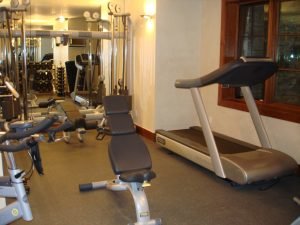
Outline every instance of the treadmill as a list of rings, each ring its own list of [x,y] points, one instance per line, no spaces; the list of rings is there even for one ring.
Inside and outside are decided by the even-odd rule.
[[[71,98],[76,102],[83,106],[90,106],[92,105],[92,101],[96,99],[97,97],[97,92],[93,91],[92,88],[92,83],[94,83],[95,75],[93,74],[93,70],[94,66],[99,65],[100,63],[99,57],[94,54],[91,55],[91,59],[89,58],[89,54],[81,54],[76,56],[75,61],[75,65],[77,69],[76,77],[75,81],[74,90],[71,94]],[[83,90],[86,85],[88,90],[84,90],[78,91],[79,82],[82,70],[84,72],[85,76],[84,80],[86,84],[83,84]]]
[[[286,154],[272,148],[251,91],[250,86],[263,82],[271,76],[277,71],[277,65],[269,59],[265,58],[258,59],[241,57],[239,60],[226,64],[222,67],[204,76],[195,79],[177,80],[175,84],[175,88],[190,89],[201,127],[191,127],[188,129],[168,131],[160,130],[156,130],[156,143],[212,171],[219,177],[230,180],[241,185],[249,184],[260,181],[270,180],[295,173],[298,167],[297,162],[292,158]],[[214,132],[211,130],[207,114],[206,113],[201,94],[201,88],[215,83],[233,87],[240,87],[253,122],[261,144],[261,146],[257,146]]]

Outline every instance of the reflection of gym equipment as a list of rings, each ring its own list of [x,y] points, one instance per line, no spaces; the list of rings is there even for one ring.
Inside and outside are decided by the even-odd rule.
[[[57,67],[56,80],[56,90],[57,96],[62,97],[66,96],[65,95],[65,68],[61,66],[59,67]]]
[[[93,114],[89,112],[86,116],[73,102],[56,99],[49,99],[48,101],[40,102],[34,107],[31,109],[40,109],[36,112],[32,112],[30,115],[33,121],[42,121],[45,117],[54,115],[58,117],[60,122],[65,123],[63,122],[68,121],[72,126],[68,127],[68,129],[64,130],[62,139],[69,144],[71,137],[71,132],[76,132],[78,140],[83,143],[84,134],[86,133],[86,130],[96,129],[98,124],[99,118],[97,116],[93,116]],[[48,110],[41,113],[41,108],[45,108]]]
[[[66,64],[67,77],[68,79],[69,89],[71,93],[74,92],[75,81],[76,79],[77,68],[75,65],[75,61],[68,61],[64,64]],[[95,109],[91,108],[87,109],[81,109],[79,110],[81,114],[85,115],[86,120],[97,120],[95,119],[101,120],[103,116],[101,106],[97,106]],[[78,84],[77,87],[79,86]],[[82,82],[83,84],[83,81]],[[102,103],[102,100],[101,101]]]
[[[65,142],[69,142],[71,135],[70,131],[71,132],[75,131],[77,132],[77,136],[80,142],[83,142],[83,136],[86,132],[86,130],[96,129],[98,124],[97,120],[87,120],[84,115],[80,112],[77,106],[72,102],[64,101],[65,102],[61,102],[55,107],[57,108],[59,112],[63,112],[65,114],[66,120],[68,120],[71,124],[72,122],[72,127],[64,131],[64,138]]]
[[[72,99],[76,102],[83,106],[90,106],[93,100],[97,103],[98,91],[98,87],[94,87],[96,86],[91,84],[95,83],[98,84],[98,77],[92,75],[89,71],[89,70],[93,70],[92,69],[90,65],[91,64],[93,68],[94,66],[99,65],[100,60],[99,60],[98,56],[97,56],[93,54],[91,58],[93,59],[89,59],[89,55],[87,54],[76,55],[75,63],[77,70],[74,88],[74,90],[71,94]],[[79,87],[81,87],[81,90],[79,90]],[[92,61],[91,63],[88,61]]]
[[[49,93],[53,91],[53,61],[49,60],[51,61],[37,62],[30,62],[27,67],[28,69],[28,83],[29,89],[37,92],[44,93]]]
[[[4,82],[5,86],[0,86],[0,93],[1,91],[0,98],[0,104],[2,111],[2,118],[8,121],[15,119],[21,114],[21,108],[19,98],[19,94],[14,88],[8,81],[6,81]]]
[[[162,223],[160,219],[151,220],[147,198],[144,191],[144,187],[150,185],[151,179],[155,178],[155,174],[151,169],[152,165],[150,155],[146,146],[142,140],[136,133],[132,119],[129,113],[129,108],[127,96],[106,96],[103,101],[105,111],[107,118],[107,123],[109,128],[109,132],[112,137],[108,147],[109,155],[113,170],[117,177],[116,180],[95,182],[79,185],[80,191],[89,191],[95,189],[106,188],[113,191],[122,191],[129,190],[131,193],[134,200],[136,211],[137,220],[136,225],[158,225]]]
[[[25,24],[24,19],[25,21],[25,13],[30,3],[29,1],[23,1],[22,4],[14,4],[19,1],[15,0],[11,2],[11,8],[1,7],[0,11],[2,18],[1,23],[6,24],[6,26],[1,26],[6,28],[3,33],[1,31],[1,36],[3,35],[5,40],[7,37],[10,47],[7,53],[6,51],[5,53],[7,56],[6,60],[7,68],[5,76],[9,77],[9,80],[13,82],[16,86],[17,91],[20,91],[22,86],[22,93],[21,98],[23,102],[22,106],[24,118],[26,121],[28,118],[27,95],[27,58],[26,54]],[[17,13],[21,21],[21,31],[18,36],[21,37],[21,46],[22,46],[20,59],[22,64],[22,73],[19,79],[19,68],[18,70],[19,63],[17,62],[18,58],[18,46],[16,46],[17,41],[15,41],[13,46],[13,31],[11,24],[14,17]],[[7,55],[10,56],[10,63],[9,61]],[[21,83],[19,84],[20,79]]]
[[[192,161],[216,173],[216,175],[222,178],[226,178],[238,184],[247,184],[255,182],[274,179],[291,174],[297,169],[297,164],[294,159],[279,151],[272,149],[256,105],[249,87],[258,83],[264,82],[268,78],[276,72],[277,68],[276,64],[266,59],[251,59],[241,58],[240,60],[227,64],[219,69],[199,78],[188,80],[177,80],[175,86],[178,88],[190,89],[202,128],[197,127],[193,127],[189,129],[170,131],[158,130],[156,136],[156,142],[160,145],[183,156]],[[208,118],[206,114],[199,87],[200,88],[217,83],[228,86],[240,87],[243,94],[262,147],[258,147],[220,134],[214,133],[211,130]]]
[[[65,63],[67,79],[68,83],[69,92],[72,93],[74,90],[76,77],[77,69],[75,63],[75,61],[66,61]]]
[[[35,91],[42,93],[48,93],[52,92],[53,89],[52,84],[52,73],[51,71],[41,70],[35,73],[33,78],[32,89]]]

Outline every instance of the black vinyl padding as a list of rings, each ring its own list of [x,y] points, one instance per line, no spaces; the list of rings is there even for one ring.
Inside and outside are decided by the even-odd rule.
[[[76,59],[76,63],[77,63],[82,66],[87,66],[89,62],[89,54],[80,54],[82,55],[77,55],[75,59]],[[99,57],[97,55],[93,54],[92,55],[92,64],[95,65],[99,65],[100,61]]]
[[[112,136],[111,140],[108,146],[109,156],[113,170],[116,175],[120,175],[119,179],[125,182],[135,182],[142,183],[150,180],[156,177],[156,174],[151,170],[152,164],[151,158],[147,147],[141,138],[136,132],[132,117],[129,113],[130,107],[128,100],[128,96],[113,95],[104,97],[103,102],[108,127]]]
[[[117,114],[113,115],[108,115],[107,118],[107,124],[110,129],[110,134],[113,135],[122,135],[131,134],[136,132],[132,118],[129,114]]]
[[[176,80],[175,85],[176,88],[194,88],[206,86],[212,84],[217,83],[234,87],[251,86],[263,82],[270,77],[276,72],[278,68],[275,62],[267,61],[254,61],[244,62],[242,59],[226,64],[218,69],[208,74],[195,79]]]
[[[76,78],[77,69],[75,63],[75,61],[67,61],[65,62],[67,78],[69,87],[70,94],[71,93],[74,91]]]
[[[110,159],[114,173],[118,175],[129,172],[133,172],[137,173],[142,170],[150,170],[152,166],[152,163],[150,155],[146,146],[138,134],[134,133],[135,134],[112,136],[111,142],[110,142],[108,147]]]
[[[143,183],[145,181],[150,181],[156,177],[156,174],[151,170],[140,170],[138,171],[134,171],[130,172],[122,173],[119,178],[123,181],[126,182],[134,182]]]
[[[56,100],[57,99],[52,99],[54,98],[50,99],[49,100],[44,102],[40,102],[38,105],[39,108],[48,108],[50,106],[55,104]]]
[[[85,121],[85,126],[84,127],[86,130],[90,130],[97,129],[98,125],[98,122],[93,120],[91,121]]]
[[[77,129],[78,128],[85,128],[86,124],[85,125],[85,120],[79,111],[77,107],[74,103],[65,101],[67,102],[61,102],[60,105],[62,109],[65,113],[68,119],[73,125],[74,126],[64,131],[73,131]]]
[[[103,99],[103,104],[105,111],[106,115],[116,114],[129,113],[130,109],[128,101],[128,97],[126,96],[114,95],[110,95],[112,96],[105,96]]]

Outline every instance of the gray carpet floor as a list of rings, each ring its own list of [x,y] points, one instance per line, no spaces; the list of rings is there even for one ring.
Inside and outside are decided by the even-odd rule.
[[[287,177],[271,188],[265,191],[259,190],[259,186],[232,187],[228,182],[218,178],[211,172],[175,154],[170,154],[164,149],[160,148],[153,142],[145,140],[150,150],[153,162],[153,169],[157,174],[157,178],[152,181],[152,186],[145,189],[148,199],[152,218],[161,218],[164,225],[288,225],[300,215],[300,207],[292,201],[293,196],[300,195],[300,177],[294,176]],[[86,193],[79,193],[78,184],[93,181],[105,180],[114,178],[107,152],[108,136],[102,141],[95,141],[96,132],[90,130],[85,137],[84,143],[80,143],[73,134],[70,144],[62,143],[42,143],[40,147],[43,159],[45,175],[40,176],[35,172],[29,183],[31,190],[29,197],[34,217],[33,221],[29,223],[20,220],[12,224],[20,225],[24,224],[41,225],[118,225],[136,222],[134,204],[129,192],[113,192],[106,190],[97,190]],[[30,164],[24,153],[18,153],[17,158],[19,165],[28,168]]]

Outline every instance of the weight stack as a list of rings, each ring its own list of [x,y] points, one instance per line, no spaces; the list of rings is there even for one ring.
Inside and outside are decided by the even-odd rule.
[[[56,88],[57,96],[64,97],[65,95],[65,68],[61,66],[62,67],[57,67],[56,82]]]
[[[2,118],[6,120],[7,121],[11,121],[12,119],[16,119],[21,113],[20,103],[19,99],[15,99],[12,97],[5,97],[0,103],[0,104],[2,108]]]

